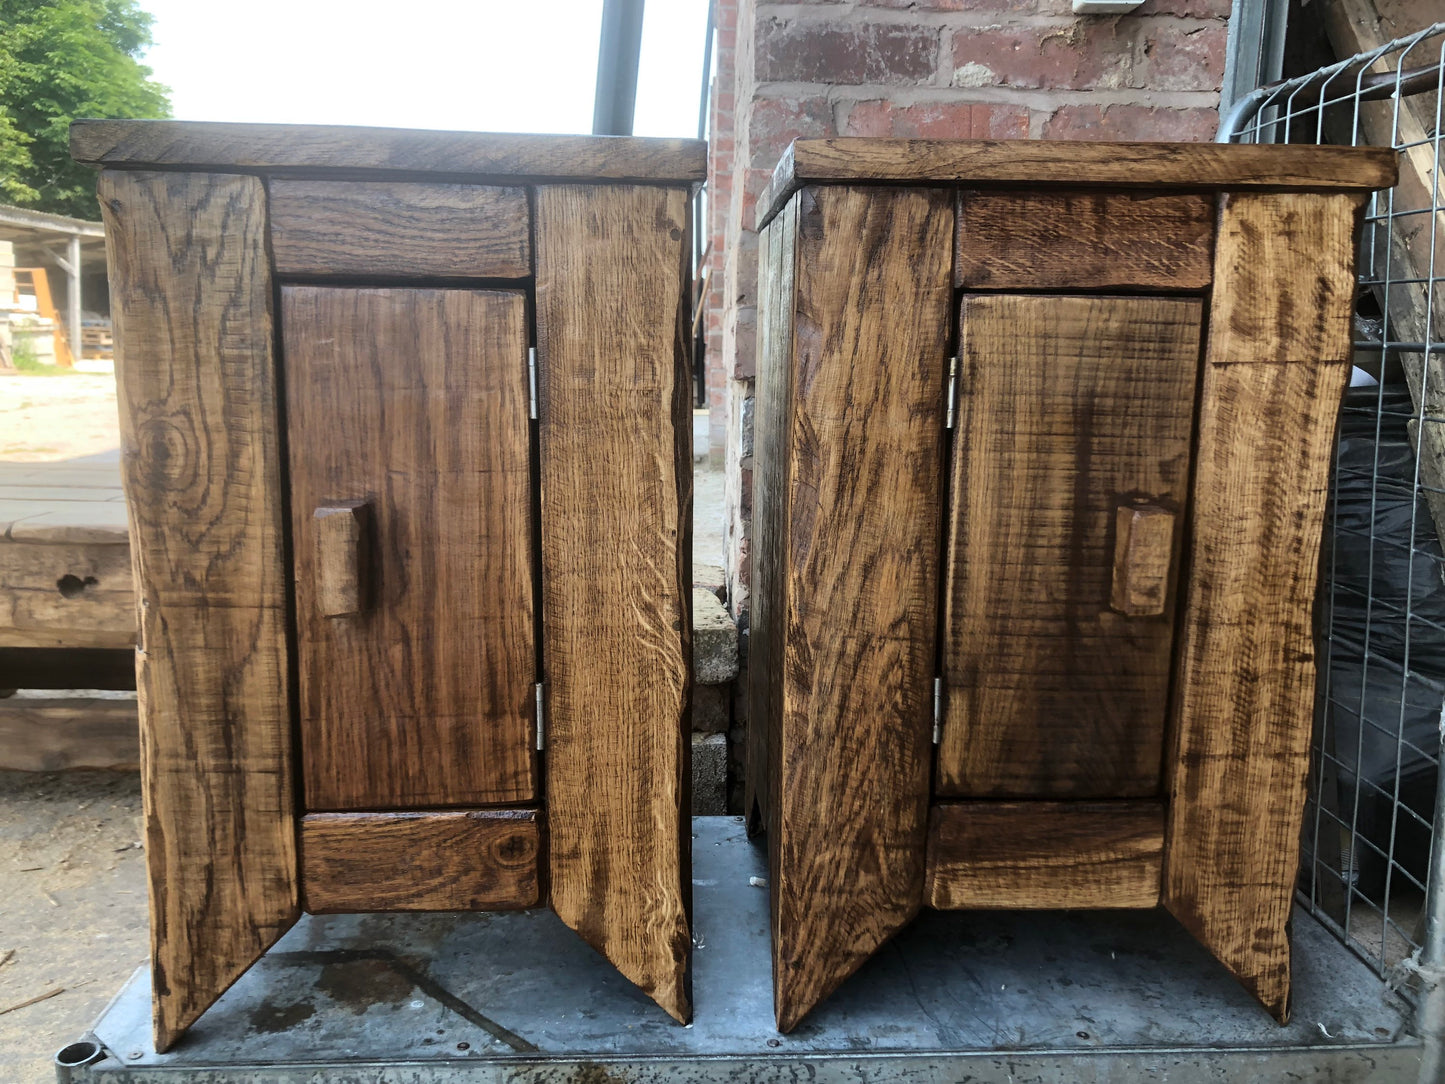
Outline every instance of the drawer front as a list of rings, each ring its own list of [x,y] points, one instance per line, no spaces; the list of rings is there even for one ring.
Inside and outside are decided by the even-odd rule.
[[[946,609],[943,648],[945,699],[936,791],[949,797],[1108,798],[1154,796],[1159,788],[1173,633],[1174,589],[1189,477],[1202,313],[1196,298],[997,296],[965,296],[946,568]]]
[[[406,279],[429,278],[520,279],[531,275],[530,219],[525,188],[394,182],[350,182],[276,179],[269,183],[271,246],[278,275],[380,276]]]
[[[965,289],[1091,291],[1125,287],[1160,292],[1195,291],[1209,285],[1212,275],[1215,205],[1213,196],[1143,191],[1113,192],[1078,190],[1024,192],[965,190],[959,193],[955,240],[955,284]]]
[[[537,793],[533,722],[535,646],[525,297],[521,292],[426,289],[370,289],[291,286],[281,291],[300,696],[300,745],[307,810],[405,809],[528,801]]]

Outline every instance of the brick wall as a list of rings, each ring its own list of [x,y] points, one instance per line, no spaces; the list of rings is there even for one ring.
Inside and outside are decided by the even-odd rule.
[[[714,87],[711,172],[712,284],[708,301],[710,406],[714,447],[723,442],[727,475],[727,569],[730,606],[744,630],[750,567],[752,474],[750,424],[753,387],[757,256],[754,206],[782,150],[796,137],[836,135],[971,138],[1209,140],[1215,131],[1231,0],[1150,0],[1135,13],[1119,16],[1073,16],[1069,0],[817,0],[784,4],[750,0],[718,0],[718,80]]]

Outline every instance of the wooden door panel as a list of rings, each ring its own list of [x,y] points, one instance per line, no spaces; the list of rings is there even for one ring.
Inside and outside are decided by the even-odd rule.
[[[520,292],[425,289],[366,289],[293,286],[282,290],[282,304],[300,688],[300,732],[307,810],[378,810],[520,802],[536,796],[532,688],[535,672],[525,301]],[[329,513],[358,506],[363,501],[358,531],[335,530],[350,518]],[[347,587],[346,605],[334,602],[336,584]]]
[[[1165,591],[1161,612],[1130,616],[1113,610],[1117,509],[1135,504],[1182,514],[1187,492],[1202,309],[1197,298],[966,296],[963,305],[957,432],[955,438],[944,653],[945,712],[937,780],[940,795],[956,797],[1117,798],[1153,796],[1158,793],[1173,631],[1173,591]],[[1176,513],[1174,550],[1184,517]]]

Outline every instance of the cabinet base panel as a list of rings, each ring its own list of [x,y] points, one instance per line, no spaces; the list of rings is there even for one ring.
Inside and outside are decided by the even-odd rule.
[[[1153,908],[1160,903],[1164,831],[1164,803],[1155,801],[1069,802],[955,802],[936,804],[930,809],[924,901],[928,906],[941,910],[988,909],[1088,909]]]
[[[521,808],[427,812],[361,812],[308,814],[300,822],[301,895],[304,910],[313,914],[402,911],[454,911],[523,909],[540,904],[540,818],[537,810]]]

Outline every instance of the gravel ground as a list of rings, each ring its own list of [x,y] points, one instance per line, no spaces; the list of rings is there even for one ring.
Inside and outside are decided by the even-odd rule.
[[[86,371],[60,375],[7,374],[0,377],[0,460],[31,462],[51,461],[95,454],[119,447],[119,427],[113,371],[109,362],[81,362]]]
[[[0,772],[0,943],[0,1080],[8,1084],[37,1084],[54,1080],[53,1053],[85,1032],[146,954],[146,909],[139,778],[133,773],[79,772],[55,774]]]

